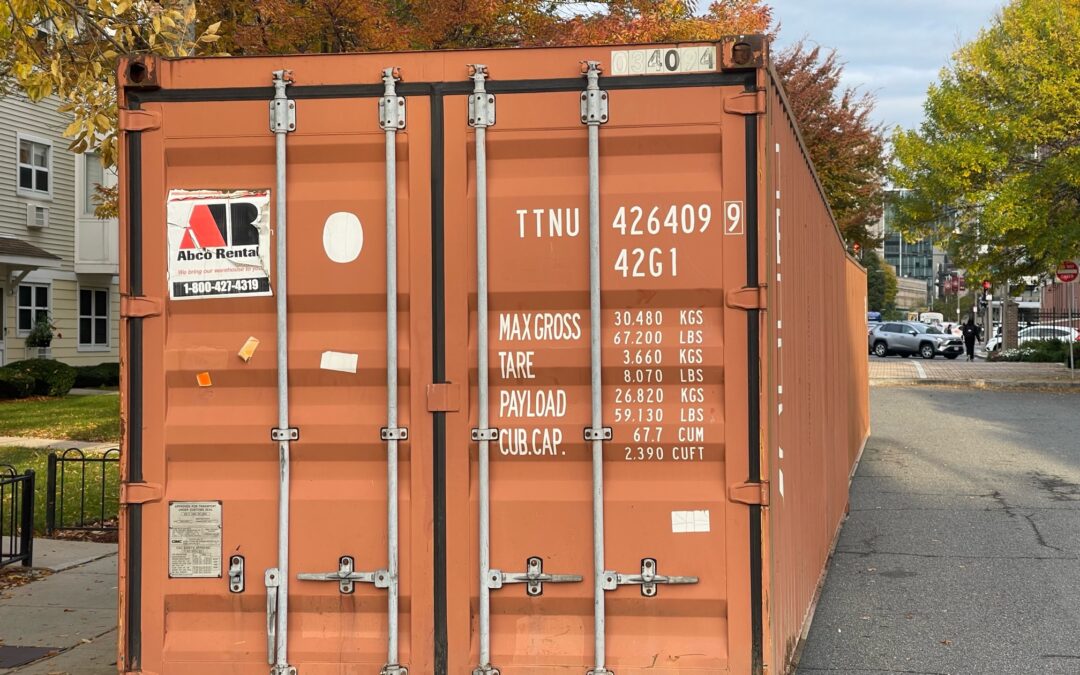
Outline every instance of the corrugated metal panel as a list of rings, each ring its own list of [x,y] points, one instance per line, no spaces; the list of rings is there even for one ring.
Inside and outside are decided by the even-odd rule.
[[[771,357],[768,419],[770,423],[769,472],[774,498],[768,510],[770,558],[769,602],[771,637],[771,658],[777,672],[784,672],[795,652],[847,506],[849,473],[868,431],[868,407],[864,271],[848,257],[778,86],[770,77],[767,155],[769,166],[767,181],[770,303],[769,339],[765,349]]]
[[[124,469],[129,504],[122,511],[122,659],[129,669],[161,674],[266,671],[266,592],[261,573],[276,564],[277,446],[268,439],[275,422],[274,298],[168,300],[167,256],[176,257],[184,222],[168,223],[165,197],[175,189],[256,190],[274,186],[274,139],[266,123],[272,69],[291,67],[298,128],[288,136],[290,422],[301,429],[293,447],[289,657],[303,674],[378,669],[386,662],[386,591],[364,583],[342,596],[337,584],[294,579],[296,572],[331,572],[341,555],[376,570],[386,560],[384,134],[378,123],[379,72],[398,65],[409,123],[397,139],[399,342],[402,424],[410,428],[401,450],[401,660],[413,673],[470,673],[480,663],[476,132],[469,128],[467,64],[482,58],[490,71],[499,122],[487,133],[493,569],[524,573],[527,557],[542,559],[545,573],[581,575],[581,583],[545,584],[542,596],[528,595],[522,583],[491,589],[491,664],[538,675],[578,673],[597,664],[593,646],[592,445],[583,438],[590,425],[587,128],[580,122],[581,60],[599,59],[607,71],[629,72],[638,57],[623,47],[152,62],[145,74],[153,88],[124,91],[126,105],[143,111],[150,129],[123,135],[122,289],[142,302],[124,323]],[[696,584],[660,586],[654,598],[633,583],[599,593],[607,606],[607,662],[618,673],[748,673],[785,662],[783,645],[800,628],[846,499],[850,436],[847,411],[828,406],[866,392],[855,385],[844,328],[833,343],[814,345],[809,334],[824,324],[851,327],[848,276],[856,281],[786,117],[758,118],[760,97],[745,92],[765,70],[746,67],[729,73],[601,76],[611,118],[599,129],[602,422],[613,430],[604,447],[605,569],[640,576],[646,558],[659,574],[696,577]],[[222,551],[245,555],[247,590],[231,594],[225,578],[169,577],[170,502],[222,502]],[[331,262],[322,225],[335,212],[355,213],[363,226],[363,245],[355,260]],[[773,263],[771,175],[792,204],[780,248],[789,266]],[[322,369],[324,351],[356,355],[356,373]],[[658,64],[702,52],[660,48]],[[250,336],[261,340],[251,361],[237,355]],[[789,147],[775,158],[762,150],[776,139]],[[804,162],[785,174],[784,151]]]

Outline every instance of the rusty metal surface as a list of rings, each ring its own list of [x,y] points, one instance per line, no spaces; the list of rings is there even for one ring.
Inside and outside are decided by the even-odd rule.
[[[266,673],[266,594],[261,572],[275,564],[277,491],[273,296],[169,300],[165,199],[171,190],[260,190],[274,185],[274,141],[266,119],[271,71],[287,67],[295,79],[296,130],[288,135],[290,423],[300,430],[292,449],[292,573],[332,572],[347,555],[359,570],[379,569],[386,556],[385,389],[384,139],[377,110],[382,68],[400,67],[409,123],[397,140],[400,423],[409,433],[401,448],[401,662],[413,673],[471,673],[478,659],[477,409],[474,130],[467,125],[468,63],[486,63],[498,106],[498,123],[487,130],[490,307],[491,453],[492,567],[514,575],[541,565],[544,574],[582,576],[578,583],[512,584],[492,589],[491,662],[506,672],[563,675],[593,666],[593,631],[590,418],[586,128],[580,121],[581,60],[601,60],[611,119],[600,127],[603,418],[613,437],[604,444],[606,568],[629,580],[651,559],[658,575],[698,578],[695,584],[657,585],[652,597],[633,584],[606,591],[608,666],[617,673],[751,673],[754,660],[754,605],[764,610],[765,662],[773,672],[787,655],[781,644],[800,629],[846,498],[853,439],[865,430],[865,359],[846,359],[863,306],[860,270],[846,259],[807,167],[784,164],[802,156],[769,90],[770,116],[760,117],[760,95],[745,95],[745,77],[764,79],[764,68],[739,68],[727,79],[667,88],[662,76],[612,78],[612,60],[631,47],[155,61],[146,65],[153,78],[124,91],[124,104],[151,113],[156,125],[135,125],[121,138],[122,286],[128,306],[163,309],[124,316],[123,368],[129,388],[124,395],[125,483],[161,486],[121,512],[121,660],[129,669],[158,673]],[[362,582],[343,595],[338,584],[291,580],[289,660],[303,673],[376,672],[384,663],[387,622],[385,592]],[[221,501],[223,565],[243,554],[248,577],[243,593],[230,593],[227,578],[170,578],[169,504],[178,501]],[[340,263],[324,246],[324,221],[336,211],[357,214],[365,235],[358,258]],[[764,511],[763,598],[752,597],[752,519]],[[782,190],[785,266],[772,263],[773,185]],[[750,476],[758,445],[748,424],[758,402],[763,474]],[[747,283],[755,250],[763,292]],[[838,342],[816,345],[816,328],[825,328]],[[758,221],[746,195],[758,186]],[[748,158],[747,129],[761,129]],[[788,146],[776,163],[772,141]]]

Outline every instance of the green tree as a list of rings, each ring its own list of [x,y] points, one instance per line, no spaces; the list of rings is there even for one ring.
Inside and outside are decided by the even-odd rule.
[[[1080,2],[1056,0],[1011,0],[975,40],[961,47],[928,93],[924,121],[919,130],[897,130],[892,138],[895,160],[889,175],[897,187],[907,189],[898,200],[898,225],[916,237],[933,233],[974,276],[1008,281],[1022,275],[1048,273],[1060,260],[1080,254],[1080,48]]]
[[[895,301],[898,289],[896,274],[891,265],[885,264],[876,251],[870,250],[863,253],[862,261],[867,273],[867,292],[868,310],[881,312],[885,316],[890,316],[895,310]]]

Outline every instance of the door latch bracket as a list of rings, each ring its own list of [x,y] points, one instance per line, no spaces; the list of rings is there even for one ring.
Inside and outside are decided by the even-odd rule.
[[[276,442],[289,441],[298,441],[299,437],[299,429],[295,427],[288,428],[271,428],[271,439]]]
[[[604,571],[603,588],[608,591],[616,590],[618,585],[640,585],[641,595],[645,597],[656,597],[658,584],[680,585],[687,584],[695,584],[699,581],[698,577],[688,576],[665,576],[657,574],[657,560],[652,558],[643,558],[641,562],[641,569],[640,574],[632,575],[625,575],[612,571]]]
[[[505,584],[522,583],[526,584],[526,592],[529,597],[536,597],[543,594],[543,583],[577,583],[583,581],[583,577],[579,575],[561,574],[544,574],[543,569],[543,561],[541,557],[533,556],[526,559],[526,573],[506,573],[494,569],[490,570],[487,582],[490,589],[499,589]]]
[[[404,441],[408,439],[408,431],[407,427],[389,428],[383,427],[380,431],[381,440],[386,441],[394,440],[399,441]]]
[[[229,589],[231,593],[243,593],[245,589],[245,560],[243,556],[239,555],[231,555],[228,573],[229,585]]]
[[[471,436],[473,441],[497,441],[498,437],[499,429],[495,428],[490,428],[486,429],[472,429]]]
[[[612,427],[590,428],[584,428],[584,440],[589,441],[611,441],[613,437]]]
[[[387,570],[379,570],[372,572],[355,572],[355,562],[352,556],[340,556],[339,561],[339,568],[336,572],[314,573],[299,573],[296,579],[308,581],[325,581],[338,582],[340,594],[352,594],[355,590],[355,583],[371,583],[377,588],[389,588],[390,580]]]

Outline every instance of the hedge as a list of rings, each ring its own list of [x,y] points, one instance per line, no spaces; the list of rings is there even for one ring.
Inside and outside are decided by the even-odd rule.
[[[33,380],[31,395],[48,396],[63,396],[67,394],[74,384],[76,377],[76,369],[69,365],[58,361],[41,359],[32,359],[13,362],[3,366],[0,370],[24,374]]]
[[[76,377],[74,386],[84,388],[110,387],[119,385],[119,363],[104,363],[94,366],[76,366]]]
[[[33,377],[15,370],[7,370],[0,367],[0,399],[17,399],[29,397],[33,392],[35,381]]]

